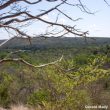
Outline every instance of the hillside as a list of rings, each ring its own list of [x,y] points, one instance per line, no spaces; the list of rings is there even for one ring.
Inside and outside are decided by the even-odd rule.
[[[30,47],[36,50],[17,51],[13,49],[5,50],[5,49],[0,51],[0,107],[7,108],[4,110],[19,110],[19,106],[23,108],[21,110],[25,110],[25,109],[30,110],[33,108],[32,110],[85,110],[85,105],[106,105],[107,108],[110,108],[110,50],[110,45],[102,46],[89,46],[86,48],[76,48],[77,45],[81,47],[89,45],[87,44],[93,45],[101,45],[110,43],[110,38],[96,38],[92,39],[88,38],[86,43],[83,38],[49,38],[45,39],[45,38],[40,37],[38,38],[31,38],[31,46],[28,39],[20,38],[13,38],[4,42],[2,42],[1,47],[4,48],[19,48],[24,49],[24,47],[29,49]],[[49,49],[35,49],[38,48],[43,48],[45,47]],[[64,48],[64,46],[68,47],[70,48]],[[61,48],[55,48],[57,47],[63,47]]]
[[[78,48],[74,47],[70,48],[43,49],[44,50],[27,51],[11,52],[6,50],[4,51],[0,51],[0,57],[1,61],[0,65],[0,107],[8,108],[4,110],[31,110],[30,108],[30,107],[34,108],[32,110],[86,110],[85,107],[87,105],[107,105],[105,106],[109,108],[107,109],[102,109],[105,110],[110,110],[110,54],[110,46],[100,47],[100,48],[97,46],[98,51],[100,51],[100,53],[95,53],[93,52],[97,49],[92,46],[91,45],[91,49],[89,46],[89,49],[85,48]],[[8,59],[16,59],[13,61]],[[14,109],[11,107],[15,106],[16,108]],[[29,65],[30,64],[34,65],[34,67]],[[43,67],[44,64],[49,64]],[[16,60],[20,58],[19,62]],[[24,107],[26,106],[27,107],[23,109],[23,105]],[[61,60],[61,58],[62,54],[63,56]],[[5,61],[3,63],[2,60],[3,60]],[[56,63],[51,63],[51,62],[55,62]],[[22,107],[22,109],[19,108]]]
[[[0,42],[2,42],[2,43],[0,47],[2,49],[18,48],[28,49],[35,48],[39,49],[40,48],[49,48],[53,47],[51,48],[62,47],[66,47],[81,46],[85,46],[85,43],[87,47],[87,43],[89,45],[97,45],[110,44],[110,38],[103,38],[99,37],[95,38],[86,38],[86,42],[84,38],[78,37],[77,38],[71,37],[64,37],[60,38],[50,37],[51,38],[37,37],[31,38],[29,42],[29,39],[25,38],[18,37],[14,37],[8,40],[3,43],[3,41],[1,41]]]

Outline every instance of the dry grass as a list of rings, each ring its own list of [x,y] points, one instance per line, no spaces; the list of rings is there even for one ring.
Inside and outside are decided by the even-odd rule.
[[[5,109],[4,109],[0,107],[0,110],[7,110]]]
[[[11,110],[33,110],[33,109],[26,107],[22,105],[17,105],[19,106],[13,106],[12,105]]]
[[[18,104],[20,105],[14,105],[9,108],[11,109],[7,109],[0,107],[0,110],[59,110],[57,109],[55,108],[57,107],[50,107],[49,105],[44,108],[43,108],[40,106],[38,106],[34,108],[25,106],[21,104],[22,105]],[[60,110],[62,110],[61,108]]]
[[[11,108],[9,109],[5,109],[0,107],[0,110],[35,110],[37,109],[33,109],[22,105],[17,105],[19,106],[11,106]]]

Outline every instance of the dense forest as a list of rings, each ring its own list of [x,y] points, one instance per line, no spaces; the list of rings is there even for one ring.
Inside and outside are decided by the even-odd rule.
[[[110,46],[108,45],[105,45],[101,46],[89,46],[85,47],[57,48],[44,49],[34,50],[19,51],[12,52],[10,55],[10,50],[4,50],[0,51],[0,87],[0,105],[5,108],[9,108],[12,106],[16,105],[16,106],[21,104],[22,105],[33,108],[35,110],[57,110],[55,109],[62,110],[85,110],[85,106],[88,105],[105,105],[110,106],[110,94]],[[14,59],[18,59],[18,58],[22,59],[30,64],[34,65],[35,66],[31,66],[21,60],[16,61],[18,60],[11,61],[12,57]],[[4,59],[9,59],[9,61]],[[43,64],[44,66],[40,66]],[[54,63],[49,63],[52,62]]]

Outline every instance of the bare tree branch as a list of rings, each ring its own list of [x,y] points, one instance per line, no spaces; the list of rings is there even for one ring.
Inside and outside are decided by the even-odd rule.
[[[25,0],[10,0],[8,1],[2,5],[0,6],[0,10],[1,10],[7,7],[16,2],[18,2],[22,1],[28,4],[32,4],[30,5],[36,4],[41,2],[43,0],[38,0],[34,2],[32,2]]]
[[[93,14],[82,1],[83,0],[78,0],[70,2],[69,0],[45,0],[45,1],[50,2],[56,3],[53,7],[45,9],[42,8],[44,7],[41,7],[43,11],[43,12],[36,12],[33,14],[32,15],[32,10],[29,10],[29,6],[33,6],[38,11],[37,7],[39,3],[45,2],[42,0],[37,0],[33,1],[27,0],[1,0],[0,3],[0,11],[1,9],[0,18],[0,29],[4,28],[6,32],[11,33],[8,31],[12,30],[18,35],[27,37],[29,38],[33,36],[27,34],[26,32],[23,32],[23,28],[27,26],[26,24],[31,24],[32,22],[36,22],[40,21],[40,22],[44,23],[51,28],[57,26],[58,29],[59,27],[59,31],[55,32],[53,31],[45,33],[44,35],[54,35],[52,36],[59,35],[57,36],[65,35],[70,34],[68,33],[79,36],[83,36],[85,37],[88,33],[88,31],[84,32],[80,31],[74,27],[76,26],[74,25],[73,27],[72,24],[59,23],[58,21],[60,13],[64,18],[71,20],[75,25],[76,20],[77,21],[81,19],[82,18],[78,18],[74,19],[73,16],[71,16],[64,12],[61,7],[64,7],[62,6],[66,5],[79,8],[82,12],[84,12],[88,14]],[[44,14],[45,15],[49,15],[53,13],[51,12],[58,12],[59,14],[53,18],[52,19],[56,21],[47,20],[43,19]],[[110,4],[106,1],[108,0],[104,0],[105,3],[109,5]],[[25,4],[25,6],[23,5],[22,4],[23,1]],[[65,31],[62,31],[63,30]]]
[[[47,21],[41,18],[38,18],[39,20],[45,23],[49,24],[53,26],[54,25],[62,27],[64,29],[70,33],[71,33],[78,36],[86,36],[84,35],[88,34],[88,30],[87,32],[83,32],[79,31],[81,33],[77,33],[77,29],[74,28],[74,25],[73,27],[61,24]]]
[[[55,61],[45,64],[44,64],[37,66],[30,63],[21,58],[12,59],[10,58],[0,60],[0,64],[7,62],[18,62],[16,63],[20,62],[30,67],[36,68],[40,68],[45,67],[51,65],[53,65],[57,63],[62,61],[63,57],[63,54],[62,57],[59,59]]]
[[[30,2],[26,0],[21,0],[29,4],[36,4],[41,2],[43,0],[38,0],[34,2]]]
[[[56,7],[57,10],[69,19],[73,21],[77,21],[81,19],[82,18],[78,18],[74,20],[74,19],[71,18],[73,17],[70,17],[66,14],[57,8]]]
[[[106,0],[105,0],[104,1],[109,7],[110,5]]]

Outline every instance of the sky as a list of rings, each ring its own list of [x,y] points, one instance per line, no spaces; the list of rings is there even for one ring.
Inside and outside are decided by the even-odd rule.
[[[67,6],[68,5],[64,5],[58,9],[62,10],[65,13],[73,18],[73,19],[82,18],[82,19],[75,22],[73,22],[62,15],[60,13],[58,22],[60,23],[67,24],[76,25],[76,28],[81,30],[82,31],[89,31],[89,35],[87,36],[94,37],[110,37],[110,6],[109,6],[102,0],[82,0],[82,3],[87,6],[87,7],[90,11],[94,13],[95,14],[90,14],[82,12],[79,8],[75,7]],[[47,25],[43,23],[39,22],[33,22],[29,27],[23,28],[23,32],[24,31],[31,35],[37,34],[38,35],[44,33],[46,31]],[[30,14],[35,14],[39,12],[39,10],[45,10],[50,8],[56,5],[59,2],[49,3],[43,0],[43,2],[37,5],[37,7],[35,6],[30,6],[29,9],[32,13]],[[54,11],[52,13],[47,15],[43,16],[43,20],[44,19],[51,21],[55,20],[56,16],[57,16],[58,12]],[[0,39],[7,39],[11,37],[13,36],[11,35],[10,37],[4,29],[0,29]],[[9,10],[9,6],[8,8],[0,12],[1,13],[2,13]],[[22,2],[22,6],[24,6],[28,5]],[[72,4],[73,0],[69,0],[70,4],[71,2]],[[78,1],[76,0],[73,1],[75,2],[74,3]],[[13,34],[14,32],[12,31],[11,33]],[[107,1],[110,3],[110,0]],[[71,34],[70,36],[72,36]]]

